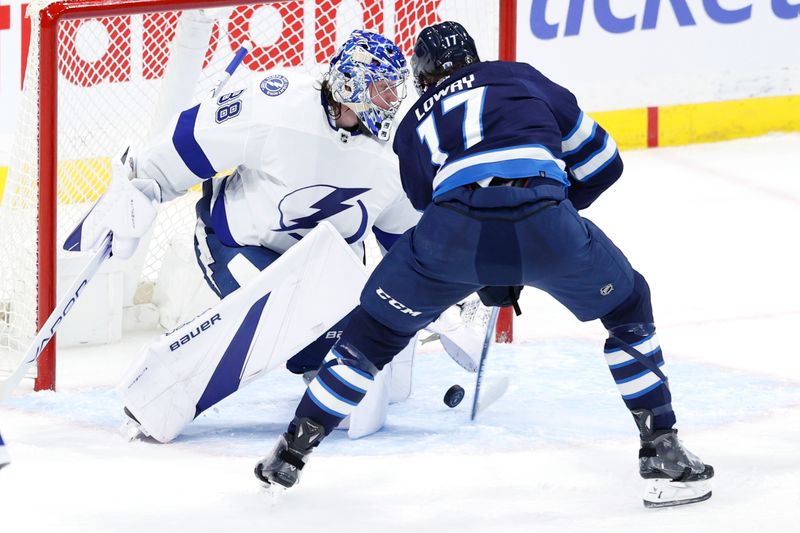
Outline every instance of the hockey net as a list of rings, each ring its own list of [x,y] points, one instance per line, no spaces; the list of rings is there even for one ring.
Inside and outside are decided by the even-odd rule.
[[[505,0],[283,0],[254,2],[134,0],[77,0],[70,2],[35,0],[28,7],[32,30],[21,105],[18,114],[9,172],[5,184],[0,184],[0,225],[4,233],[0,247],[0,373],[13,367],[54,305],[56,284],[69,278],[66,256],[56,250],[110,182],[110,157],[127,145],[135,146],[163,126],[169,117],[207,95],[237,49],[249,41],[255,45],[236,75],[262,72],[274,67],[291,67],[322,77],[328,58],[353,29],[362,28],[382,33],[394,39],[408,57],[420,28],[444,20],[458,20],[474,35],[483,58],[499,58],[501,15]],[[131,261],[122,266],[122,287],[109,280],[106,291],[122,293],[116,298],[123,308],[157,304],[176,279],[174,272],[163,283],[165,263],[193,263],[192,240],[198,191],[161,206],[155,229]],[[36,388],[54,388],[53,351],[41,362]],[[375,264],[378,251],[372,243],[368,263]]]

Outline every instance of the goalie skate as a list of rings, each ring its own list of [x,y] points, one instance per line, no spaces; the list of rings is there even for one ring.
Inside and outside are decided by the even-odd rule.
[[[125,419],[123,423],[122,430],[128,441],[140,440],[149,437],[149,434],[143,429],[138,421],[126,406],[124,409]]]
[[[477,297],[473,296],[446,310],[433,322],[425,328],[435,335],[424,339],[423,343],[437,338],[442,344],[445,350],[452,359],[463,368],[474,374],[478,368],[483,342],[491,313],[491,308],[484,306]]]

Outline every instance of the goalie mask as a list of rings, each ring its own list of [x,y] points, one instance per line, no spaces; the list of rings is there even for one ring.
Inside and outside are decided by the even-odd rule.
[[[332,58],[329,70],[325,78],[334,101],[345,105],[355,113],[365,129],[382,140],[389,140],[392,120],[406,94],[405,82],[408,76],[406,61],[398,47],[390,40],[378,34],[360,30],[355,30]]]

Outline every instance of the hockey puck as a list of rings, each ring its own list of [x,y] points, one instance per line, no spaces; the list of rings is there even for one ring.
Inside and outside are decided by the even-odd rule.
[[[456,384],[450,387],[446,392],[444,396],[443,401],[448,407],[453,408],[457,406],[463,399],[465,394],[465,390],[461,386]]]

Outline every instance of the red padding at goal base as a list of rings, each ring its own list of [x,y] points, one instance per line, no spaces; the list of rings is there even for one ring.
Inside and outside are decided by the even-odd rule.
[[[510,307],[505,307],[500,309],[496,326],[496,336],[495,341],[498,343],[509,343],[513,342],[513,309]]]

